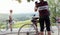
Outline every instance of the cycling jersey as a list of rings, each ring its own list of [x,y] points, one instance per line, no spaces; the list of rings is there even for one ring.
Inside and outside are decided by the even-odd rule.
[[[48,5],[46,1],[42,2],[40,2],[36,4],[35,4],[38,9],[40,17],[41,16],[49,16],[50,14],[49,13],[49,9]]]

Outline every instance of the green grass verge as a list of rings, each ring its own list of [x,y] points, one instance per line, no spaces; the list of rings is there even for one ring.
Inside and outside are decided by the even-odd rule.
[[[20,28],[22,25],[27,24],[31,24],[31,21],[29,20],[25,20],[27,21],[21,21],[17,22],[12,25],[14,29],[15,28]],[[0,24],[0,29],[5,28],[6,28],[6,24],[2,24],[1,26]],[[51,23],[52,26],[55,26],[55,23]],[[25,28],[29,27],[30,26],[25,26]],[[37,25],[40,26],[39,22]]]

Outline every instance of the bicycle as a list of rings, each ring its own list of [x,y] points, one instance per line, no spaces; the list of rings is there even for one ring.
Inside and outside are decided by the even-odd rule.
[[[35,34],[32,35],[39,35],[39,32],[38,29],[35,24],[33,23],[33,21],[31,21],[32,22],[32,24],[24,24],[19,28],[19,30],[18,30],[18,35],[21,35],[21,32],[24,26],[27,26],[28,25],[29,26],[30,25],[30,27],[29,28],[32,29],[30,27],[33,27],[34,29],[33,30],[35,30]],[[31,32],[29,32],[30,30],[26,32],[26,35],[29,35],[29,33],[31,33]],[[45,29],[45,35],[46,35],[46,29]],[[40,18],[36,18],[36,20]],[[46,27],[45,27],[46,28]],[[53,32],[53,31],[52,32]]]
[[[24,26],[29,26],[29,31],[26,32],[27,33],[27,35],[29,35],[29,33],[31,33],[31,32],[28,32],[31,31],[31,29],[35,31],[32,31],[32,33],[34,33],[38,35],[38,28],[35,26],[31,20],[32,24],[25,24],[21,26],[18,31],[18,35],[20,35],[21,34],[21,31]],[[31,28],[31,27],[33,27]],[[33,29],[32,28],[33,28]]]

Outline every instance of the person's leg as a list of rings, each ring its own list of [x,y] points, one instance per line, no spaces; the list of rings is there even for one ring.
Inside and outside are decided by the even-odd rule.
[[[48,16],[46,17],[45,18],[45,22],[48,35],[51,35],[50,27],[51,23],[50,25],[50,20]]]
[[[10,31],[12,31],[12,24],[10,24]]]
[[[44,35],[44,19],[42,18],[39,19],[40,27],[40,35]]]
[[[37,28],[37,22],[34,22],[34,23]]]

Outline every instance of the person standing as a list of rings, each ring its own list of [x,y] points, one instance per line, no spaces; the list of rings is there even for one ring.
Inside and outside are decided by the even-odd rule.
[[[12,32],[12,20],[13,22],[12,17],[12,12],[14,11],[10,10],[9,21],[10,32],[11,30]]]
[[[47,1],[42,0],[38,0],[40,1],[39,4],[36,0],[35,4],[35,8],[34,9],[36,13],[38,9],[39,14],[39,18],[40,28],[40,35],[44,35],[44,24],[45,22],[47,33],[49,35],[51,35],[50,24],[50,20],[49,15],[50,17],[49,9]]]

